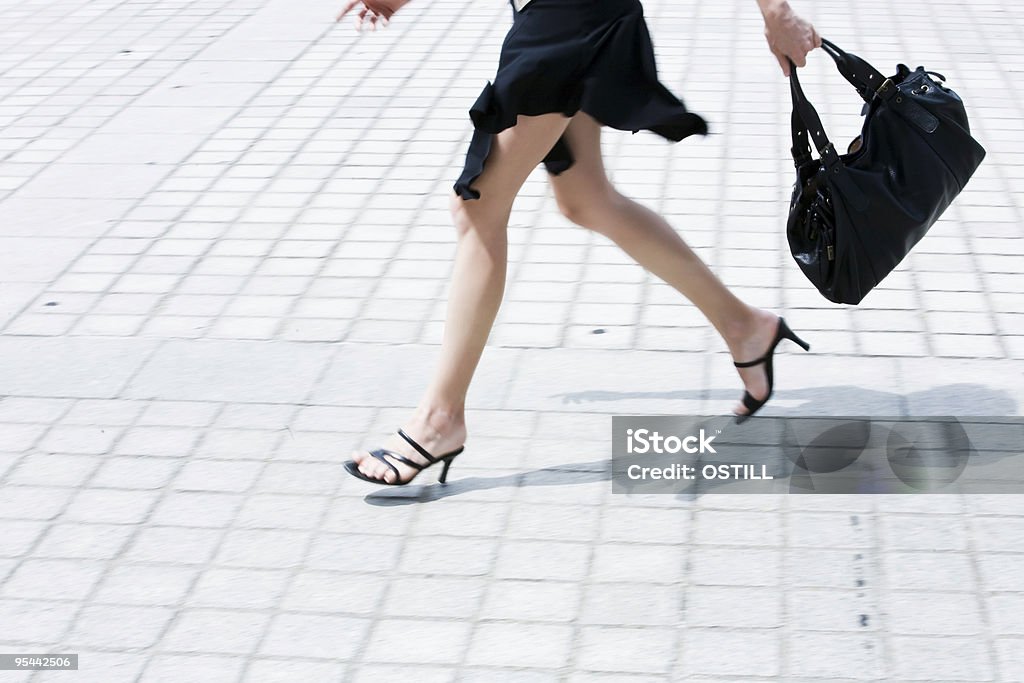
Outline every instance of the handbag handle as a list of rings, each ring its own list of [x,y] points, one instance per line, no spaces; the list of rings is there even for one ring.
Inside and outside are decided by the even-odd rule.
[[[791,151],[794,161],[798,167],[812,158],[811,151],[808,140],[808,133],[825,166],[831,167],[841,161],[825,131],[817,111],[804,94],[797,75],[797,67],[790,58],[790,87],[792,100],[791,129],[793,145]]]
[[[838,69],[845,79],[852,84],[865,102],[871,102],[878,88],[885,82],[886,78],[868,62],[856,55],[846,52],[830,41],[822,38],[822,48],[836,63]]]
[[[809,131],[814,144],[826,166],[830,167],[839,162],[839,158],[823,127],[818,113],[806,97],[799,82],[796,66],[790,58],[790,83],[793,105],[791,124],[793,146],[790,150],[797,167],[811,159],[811,152],[806,135]],[[838,47],[835,43],[823,38],[821,47],[835,62],[838,69],[845,79],[852,84],[865,102],[871,102],[886,79],[881,73],[865,60]]]
[[[806,97],[800,84],[796,66],[790,59],[790,85],[793,107],[791,118],[791,130],[793,139],[792,156],[798,168],[804,163],[812,159],[807,137],[809,133],[820,156],[822,165],[829,174],[834,174],[835,182],[841,186],[845,197],[853,207],[860,211],[866,210],[869,204],[868,199],[845,170],[845,166],[826,133],[816,110]]]

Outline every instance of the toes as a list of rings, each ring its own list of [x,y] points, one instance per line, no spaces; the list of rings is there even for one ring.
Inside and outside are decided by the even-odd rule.
[[[367,456],[359,464],[360,471],[365,475],[369,477],[378,477],[377,473],[379,465],[379,462],[374,458]]]
[[[359,465],[359,470],[368,477],[390,483],[393,483],[397,478],[393,470],[378,459],[370,456],[367,454]]]

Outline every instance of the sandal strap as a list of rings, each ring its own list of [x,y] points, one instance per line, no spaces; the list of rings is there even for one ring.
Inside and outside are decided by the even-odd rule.
[[[412,460],[394,451],[388,449],[380,448],[373,452],[381,455],[373,455],[378,458],[382,457],[393,458],[393,459],[417,470],[422,470],[430,464],[423,464]]]
[[[741,402],[748,411],[748,415],[751,414],[762,406],[766,402],[755,399],[749,392],[745,392]]]
[[[758,359],[753,361],[745,362],[734,362],[734,366],[738,368],[748,368],[763,364],[766,362],[771,354],[769,354]]]
[[[401,476],[397,468],[394,464],[389,461],[387,457],[390,453],[382,449],[372,451],[368,451],[370,456],[378,460],[388,467],[395,476],[395,481],[401,481]],[[386,478],[382,477],[379,481],[386,483],[388,483]]]
[[[396,466],[389,459],[393,459],[406,465],[418,471],[422,470],[428,466],[411,460],[398,453],[387,449],[381,448],[369,452],[370,455],[387,466],[395,474],[395,482],[405,483]]]
[[[428,460],[428,464],[435,464],[439,459],[434,456],[421,446],[405,432],[400,427],[398,430],[398,434],[418,452],[418,453]],[[424,465],[417,468],[419,469],[423,469]]]

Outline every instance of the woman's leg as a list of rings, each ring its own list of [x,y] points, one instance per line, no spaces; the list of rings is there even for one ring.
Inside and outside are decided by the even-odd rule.
[[[761,357],[773,341],[778,318],[769,312],[751,307],[732,294],[660,215],[619,193],[607,178],[601,154],[600,123],[580,112],[573,119],[565,133],[575,161],[571,169],[550,178],[560,210],[572,222],[607,236],[645,268],[679,291],[697,306],[722,336],[734,358],[741,362]],[[738,370],[747,390],[758,400],[767,394],[768,386],[763,366]],[[735,412],[748,412],[739,403]]]
[[[454,450],[465,441],[464,407],[466,395],[503,297],[507,266],[507,226],[513,202],[521,186],[566,129],[570,120],[558,113],[532,117],[519,116],[517,125],[496,135],[483,173],[473,186],[481,193],[480,199],[466,201],[453,194],[451,205],[458,241],[439,361],[429,386],[410,420],[402,428],[431,454],[438,455]],[[363,452],[352,454],[361,471],[372,477],[393,480],[394,475],[387,466]],[[403,440],[395,435],[383,446],[417,462],[426,461]],[[395,461],[403,481],[408,480],[416,471]]]

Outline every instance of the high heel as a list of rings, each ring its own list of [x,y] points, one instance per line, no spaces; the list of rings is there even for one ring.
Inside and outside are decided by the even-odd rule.
[[[779,317],[776,334],[766,354],[757,360],[746,362],[734,362],[734,366],[738,368],[749,368],[764,364],[768,383],[768,392],[764,399],[759,400],[754,398],[749,392],[745,392],[741,401],[748,412],[742,415],[737,415],[736,422],[742,423],[752,416],[764,406],[771,397],[773,392],[773,359],[776,348],[783,339],[787,339],[799,345],[806,351],[810,351],[810,345],[797,336],[788,326],[782,317]]]
[[[411,483],[419,474],[423,470],[439,462],[444,463],[438,481],[444,485],[453,459],[464,450],[464,445],[444,455],[434,457],[399,427],[398,434],[428,461],[424,463],[415,462],[392,450],[381,448],[368,452],[371,456],[383,463],[394,473],[395,477],[394,481],[368,476],[359,470],[358,463],[352,460],[344,462],[344,468],[352,475],[361,480],[380,485],[399,486]],[[398,469],[391,460],[399,462],[416,470],[415,474],[407,480],[402,480]]]

